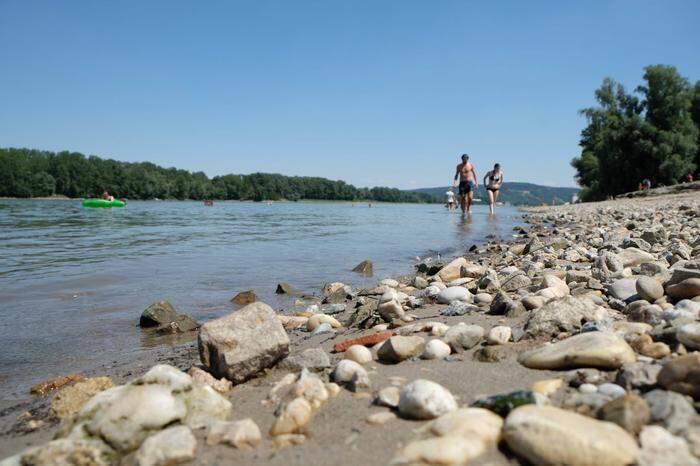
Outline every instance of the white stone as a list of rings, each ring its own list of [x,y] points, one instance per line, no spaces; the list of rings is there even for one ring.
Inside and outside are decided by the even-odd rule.
[[[634,362],[636,358],[634,351],[623,339],[612,333],[600,332],[586,332],[568,338],[564,340],[528,351],[520,355],[519,362],[528,368],[537,369],[561,369],[587,367],[610,369],[617,369],[625,363]]]
[[[457,404],[451,393],[444,387],[434,382],[423,379],[418,379],[404,386],[401,391],[398,409],[401,415],[408,418],[417,419],[432,419],[440,416],[446,413],[457,409]]]
[[[503,345],[508,343],[512,335],[512,331],[510,327],[506,326],[496,326],[489,330],[486,340],[488,345]]]
[[[345,351],[344,355],[344,359],[346,359],[357,362],[359,364],[366,364],[372,361],[373,359],[371,351],[366,347],[362,345],[352,345]]]
[[[398,452],[395,457],[391,460],[390,465],[435,465],[452,466],[465,465],[485,452],[485,448],[484,444],[476,439],[472,439],[448,436],[446,437],[437,437],[421,440],[416,440],[411,442]]]
[[[442,359],[446,357],[451,353],[451,349],[449,345],[440,340],[434,339],[429,341],[426,345],[424,350],[421,356],[422,359]]]
[[[305,398],[296,398],[283,407],[282,411],[275,421],[270,430],[270,435],[276,436],[296,433],[310,421],[312,414],[312,410],[311,406]]]
[[[438,302],[445,304],[450,304],[456,301],[467,303],[471,303],[473,299],[471,293],[466,288],[459,286],[454,287],[450,287],[446,288],[439,293],[437,297]]]
[[[496,446],[501,439],[501,432],[503,425],[503,418],[489,410],[481,408],[461,408],[443,415],[431,422],[427,427],[430,432],[437,436],[457,436],[465,438],[479,439],[487,445]]]
[[[193,459],[195,457],[197,442],[189,427],[185,426],[175,426],[166,429],[155,434],[146,439],[142,444],[135,455],[136,463],[139,466],[168,466]]]
[[[661,426],[651,425],[643,427],[639,437],[641,448],[641,452],[638,462],[638,466],[700,466],[700,460],[692,455],[687,442],[682,438],[673,435]]]
[[[212,425],[207,437],[206,441],[208,445],[215,445],[221,443],[225,443],[240,449],[251,449],[256,447],[260,444],[262,439],[260,429],[252,419],[248,418],[238,421],[230,422],[224,421],[220,421]]]

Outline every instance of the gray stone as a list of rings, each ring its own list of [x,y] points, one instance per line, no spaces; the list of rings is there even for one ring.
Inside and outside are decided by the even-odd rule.
[[[471,293],[466,288],[459,286],[445,288],[439,293],[437,297],[438,302],[445,304],[450,304],[456,301],[467,303],[471,303],[473,299]]]
[[[629,278],[615,280],[608,289],[608,293],[615,298],[621,300],[626,301],[633,297],[637,295],[636,286],[636,280]]]
[[[421,356],[425,348],[425,340],[419,336],[393,336],[384,342],[377,351],[377,356],[380,361],[387,363],[397,363],[409,358]]]
[[[641,276],[636,280],[636,290],[641,298],[652,303],[664,295],[664,291],[663,287],[659,281],[651,277]]]
[[[462,322],[449,328],[443,337],[443,339],[451,348],[453,352],[458,353],[475,346],[483,339],[485,331],[482,327],[475,325],[468,325]]]
[[[330,360],[328,355],[322,348],[309,348],[299,353],[290,355],[279,363],[280,368],[291,371],[297,372],[305,368],[312,371],[321,371],[330,367]]]
[[[561,341],[525,352],[519,358],[519,362],[527,367],[535,369],[564,369],[580,367],[592,367],[606,369],[617,369],[625,363],[634,362],[636,358],[633,350],[623,339],[611,333],[601,332],[588,332],[573,336]]]
[[[530,337],[553,337],[562,332],[578,332],[584,323],[601,321],[607,319],[608,315],[605,309],[593,303],[590,299],[582,297],[566,297],[549,302],[542,307],[532,311],[525,327],[526,335]]]
[[[289,354],[289,337],[274,312],[267,304],[256,302],[226,316],[205,323],[200,329],[198,343],[201,362],[215,377],[224,377],[235,383],[240,383],[254,376],[261,371],[272,366]]]
[[[662,367],[657,364],[650,364],[642,362],[633,362],[624,364],[619,371],[616,380],[617,383],[628,390],[634,389],[643,390],[656,384],[658,375]]]
[[[651,421],[662,425],[673,434],[676,435],[683,433],[689,426],[696,416],[695,410],[689,399],[678,393],[659,389],[655,389],[645,394],[644,397],[650,409],[651,417]]]
[[[154,303],[144,310],[140,318],[140,327],[152,327],[165,325],[176,320],[177,318],[177,314],[170,302],[166,300],[162,300]]]
[[[412,419],[433,419],[457,409],[457,404],[451,393],[444,387],[434,382],[422,379],[418,379],[408,384],[401,389],[398,409],[400,414],[405,417]]]

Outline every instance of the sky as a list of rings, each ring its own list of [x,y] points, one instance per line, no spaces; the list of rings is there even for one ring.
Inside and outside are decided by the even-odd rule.
[[[502,164],[507,180],[558,186],[575,186],[570,159],[579,154],[578,139],[586,121],[577,111],[594,104],[593,93],[607,75],[632,89],[639,84],[646,64],[671,64],[692,81],[700,79],[700,3],[696,1],[472,1],[429,0],[209,1],[64,1],[0,0],[0,146],[74,151],[127,161],[147,161],[209,174],[265,172],[343,179],[358,186],[382,185],[409,189],[450,184],[460,154],[469,153],[481,177],[496,161]]]

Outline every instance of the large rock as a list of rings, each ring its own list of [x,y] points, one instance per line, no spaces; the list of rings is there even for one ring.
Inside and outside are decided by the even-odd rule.
[[[658,381],[660,385],[669,390],[691,396],[696,399],[700,399],[700,353],[696,352],[670,360],[665,363],[658,375]]]
[[[137,452],[135,458],[137,466],[168,466],[194,459],[196,451],[197,441],[189,427],[185,426],[175,426],[166,429],[152,436],[145,440]]]
[[[651,277],[641,276],[636,280],[636,290],[641,298],[652,303],[664,295],[664,291],[663,287],[659,281]]]
[[[439,303],[448,304],[458,301],[466,303],[470,303],[474,300],[471,294],[466,288],[459,286],[455,286],[446,288],[439,293],[437,297]]]
[[[444,387],[434,382],[422,379],[418,379],[404,386],[401,391],[398,408],[400,414],[405,417],[413,419],[433,419],[457,409],[457,404],[451,393]]]
[[[676,299],[691,299],[697,296],[700,296],[700,278],[688,278],[677,283],[667,286],[666,291],[669,296]]]
[[[516,409],[510,413],[506,419],[503,431],[504,438],[511,450],[535,465],[600,466],[624,466],[633,464],[638,456],[639,450],[633,437],[616,424],[595,420],[586,416],[553,407],[528,405]]]
[[[625,340],[612,333],[598,332],[588,332],[573,336],[561,341],[543,346],[523,353],[519,358],[519,362],[525,366],[534,369],[551,369],[556,370],[586,367],[592,367],[606,369],[617,369],[625,363],[636,361],[635,353]]]
[[[646,426],[642,431],[639,437],[641,446],[641,451],[638,461],[638,466],[700,466],[700,460],[692,455],[687,442],[682,438],[673,435],[660,426]]]
[[[608,315],[605,309],[595,304],[592,300],[582,297],[567,297],[549,302],[542,307],[533,311],[527,321],[524,332],[530,337],[553,337],[562,332],[575,332],[580,330],[583,324],[590,322],[598,322],[606,319]]]
[[[144,310],[140,318],[140,327],[153,327],[166,325],[176,320],[178,316],[175,310],[170,302],[166,300],[162,300],[154,303]]]
[[[693,322],[681,326],[676,333],[676,337],[679,342],[685,345],[688,349],[696,350],[700,349],[700,322]]]
[[[200,329],[198,343],[201,362],[215,377],[224,377],[235,383],[240,383],[252,377],[262,370],[274,366],[276,362],[287,356],[289,352],[289,337],[274,312],[267,304],[256,302],[226,316],[205,323]]]
[[[697,416],[691,400],[687,397],[676,392],[659,389],[655,389],[645,394],[644,398],[649,406],[652,423],[661,424],[670,432],[675,435],[685,432]]]
[[[483,328],[477,325],[468,325],[461,321],[460,323],[449,328],[444,335],[443,339],[451,348],[453,352],[461,352],[477,345],[483,338],[485,332]]]
[[[625,301],[637,295],[636,280],[631,278],[624,278],[616,280],[612,283],[608,289],[608,293],[613,297],[617,299]]]
[[[458,257],[449,263],[440,270],[437,274],[444,283],[447,283],[453,280],[460,278],[462,275],[462,268],[467,266],[468,264],[466,259],[462,257]]]
[[[113,387],[114,385],[110,377],[96,377],[86,379],[75,384],[64,388],[55,396],[51,403],[51,410],[54,415],[60,419],[64,419],[77,413],[88,400],[98,393]]]
[[[386,363],[397,363],[412,357],[417,357],[421,355],[425,348],[425,340],[419,336],[393,336],[384,342],[377,351],[377,355],[379,360]]]
[[[642,250],[636,248],[630,247],[631,248],[624,249],[617,253],[617,257],[621,260],[624,267],[633,267],[638,266],[643,263],[655,261],[655,257],[651,254]]]

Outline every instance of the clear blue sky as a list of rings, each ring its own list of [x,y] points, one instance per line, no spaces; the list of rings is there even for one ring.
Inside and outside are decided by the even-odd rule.
[[[585,122],[576,111],[592,104],[593,90],[609,75],[633,89],[639,82],[645,64],[672,64],[692,80],[700,79],[700,5],[699,1],[521,1],[499,2],[379,0],[259,1],[186,2],[174,1],[56,1],[0,0],[0,145],[57,150],[71,150],[129,161],[145,161],[215,174],[262,171],[343,179],[360,186],[385,185],[407,188],[448,184],[460,153],[469,152],[481,174],[496,161],[503,163],[507,179],[573,187],[574,182],[569,160],[578,153],[579,133]]]

